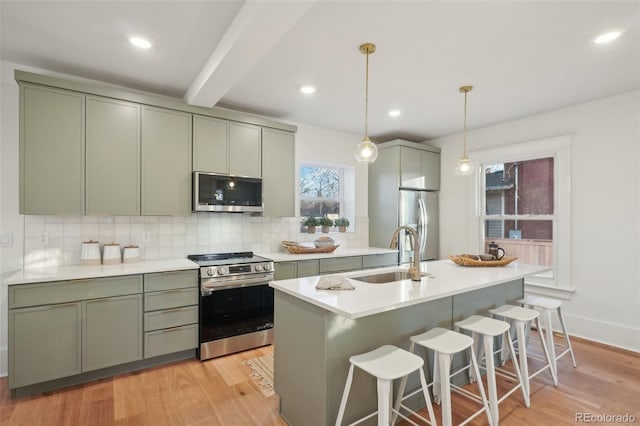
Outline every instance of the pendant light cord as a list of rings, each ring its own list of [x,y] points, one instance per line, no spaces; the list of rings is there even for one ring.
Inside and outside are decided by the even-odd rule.
[[[366,60],[365,83],[365,126],[364,128],[365,138],[368,138],[368,88],[369,66],[369,50],[367,50],[366,56]]]
[[[466,157],[467,155],[466,149],[467,133],[467,97],[468,91],[465,91],[464,96],[464,123],[463,127],[464,131],[463,140],[463,156]]]

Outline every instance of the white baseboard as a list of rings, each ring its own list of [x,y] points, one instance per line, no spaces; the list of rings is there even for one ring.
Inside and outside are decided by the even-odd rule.
[[[568,333],[575,336],[624,349],[636,352],[640,352],[640,329],[627,326],[623,324],[609,322],[582,316],[574,315],[567,313],[563,309],[563,315],[567,324]],[[554,319],[554,331],[561,331],[559,323]]]

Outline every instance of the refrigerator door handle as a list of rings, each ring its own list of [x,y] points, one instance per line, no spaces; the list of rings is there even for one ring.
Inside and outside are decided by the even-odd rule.
[[[426,245],[427,239],[427,220],[426,207],[423,199],[419,197],[418,202],[418,207],[419,211],[418,218],[418,232],[420,239],[420,250],[421,256],[425,256]]]

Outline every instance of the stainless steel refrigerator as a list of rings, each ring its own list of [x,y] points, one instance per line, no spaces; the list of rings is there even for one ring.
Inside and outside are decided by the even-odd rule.
[[[398,226],[403,225],[407,225],[415,229],[418,233],[418,238],[420,249],[420,260],[430,260],[438,258],[438,192],[420,190],[400,189],[398,202]],[[413,256],[413,244],[411,234],[404,230],[400,235],[399,242],[399,249],[400,263],[409,263]]]

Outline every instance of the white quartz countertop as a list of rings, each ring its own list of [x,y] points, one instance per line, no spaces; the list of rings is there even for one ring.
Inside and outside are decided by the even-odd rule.
[[[331,253],[292,254],[287,252],[258,253],[259,255],[271,259],[276,262],[292,261],[327,258],[334,258],[354,256],[370,255],[392,253],[397,253],[396,249],[370,247],[364,248],[345,248],[339,247]]]
[[[355,286],[355,290],[317,290],[315,287],[319,280],[320,276],[274,281],[270,283],[271,287],[334,313],[353,319],[362,317],[463,293],[522,278],[549,270],[550,267],[522,264],[515,262],[503,267],[465,267],[457,265],[449,260],[421,262],[421,271],[430,273],[433,277],[423,277],[420,282],[408,279],[384,284],[372,284],[352,279],[348,281]],[[347,277],[370,275],[397,270],[406,270],[408,265],[337,274]]]
[[[143,261],[132,263],[125,263],[113,265],[100,265],[92,266],[78,265],[24,269],[10,276],[3,282],[9,285],[68,280],[139,274],[161,272],[184,270],[197,270],[199,265],[187,259],[162,259],[164,260]]]

